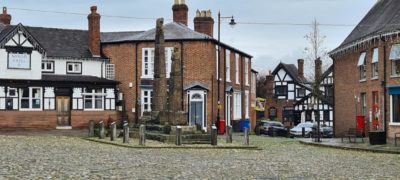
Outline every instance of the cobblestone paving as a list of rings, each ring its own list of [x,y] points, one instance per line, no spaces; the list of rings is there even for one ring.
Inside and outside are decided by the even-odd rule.
[[[66,137],[46,136],[42,137],[6,136],[0,136],[0,179],[143,179],[400,179],[400,155],[379,154],[323,148],[302,145],[292,139],[251,136],[251,143],[261,145],[264,150],[211,150],[179,149],[132,149],[86,141],[76,137]]]

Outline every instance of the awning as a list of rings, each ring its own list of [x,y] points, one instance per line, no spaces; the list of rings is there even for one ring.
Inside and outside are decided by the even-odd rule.
[[[366,53],[364,52],[362,53],[361,53],[359,58],[358,65],[359,66],[364,65],[365,61],[365,59]]]
[[[392,45],[392,46],[390,54],[390,60],[400,60],[400,44],[396,44]]]
[[[373,52],[372,63],[377,63],[379,60],[379,53],[378,48],[374,48]]]
[[[395,95],[400,94],[400,86],[389,86],[388,88],[387,86],[389,94],[391,95]]]

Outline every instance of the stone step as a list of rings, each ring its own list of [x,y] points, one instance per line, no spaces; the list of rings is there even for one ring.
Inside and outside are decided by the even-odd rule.
[[[182,135],[182,143],[185,144],[207,144],[211,143],[211,136],[208,134],[191,134],[187,135]],[[149,139],[158,141],[166,143],[175,143],[175,140],[176,136],[174,135],[165,134],[154,132],[146,132],[146,139]]]

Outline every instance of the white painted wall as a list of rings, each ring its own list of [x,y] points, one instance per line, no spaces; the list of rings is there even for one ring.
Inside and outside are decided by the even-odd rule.
[[[80,75],[86,75],[93,76],[102,77],[102,73],[104,77],[105,66],[105,62],[100,61],[82,60],[74,60],[56,59],[47,59],[47,61],[54,61],[54,67],[55,69],[54,74],[62,75],[66,75],[67,74],[66,69],[67,71],[67,62],[81,62],[82,64],[82,74]]]
[[[23,79],[36,80],[40,80],[41,78],[41,69],[42,55],[37,51],[32,51],[31,58],[31,68],[29,69],[8,69],[8,54],[6,50],[4,49],[0,49],[0,78],[3,79]]]

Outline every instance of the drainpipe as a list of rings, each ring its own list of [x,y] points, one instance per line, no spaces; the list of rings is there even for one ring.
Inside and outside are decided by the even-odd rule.
[[[387,73],[386,75],[387,67],[387,58],[386,47],[386,43],[387,41],[381,36],[380,38],[383,43],[383,47],[384,53],[383,52],[384,58],[383,60],[384,64],[384,80],[382,82],[382,86],[384,95],[383,102],[384,120],[384,130],[386,138],[388,136],[387,129],[387,106],[386,102],[387,96],[387,88],[386,90],[387,82]]]
[[[135,69],[136,67],[135,74],[135,79],[136,83],[135,88],[136,99],[135,106],[135,123],[137,124],[139,121],[139,112],[140,114],[139,108],[140,110],[139,104],[138,93],[139,95],[138,88],[138,84],[139,86],[138,79],[138,43],[135,43]]]
[[[184,73],[183,75],[184,71],[184,54],[183,41],[180,41],[181,57],[181,74],[182,90],[181,92],[182,100],[181,102],[182,110],[186,109],[184,107],[184,96],[185,98],[184,93],[185,95],[184,88]]]
[[[333,117],[332,121],[333,131],[333,137],[336,137],[336,133],[335,131],[336,127],[334,126],[336,126],[335,119],[335,111],[336,113],[335,106],[335,63],[333,63],[332,77],[333,79],[333,88],[332,86],[333,91],[333,95],[332,99],[333,99],[332,105],[333,109]],[[335,62],[335,60],[336,59],[332,58],[333,62]]]

